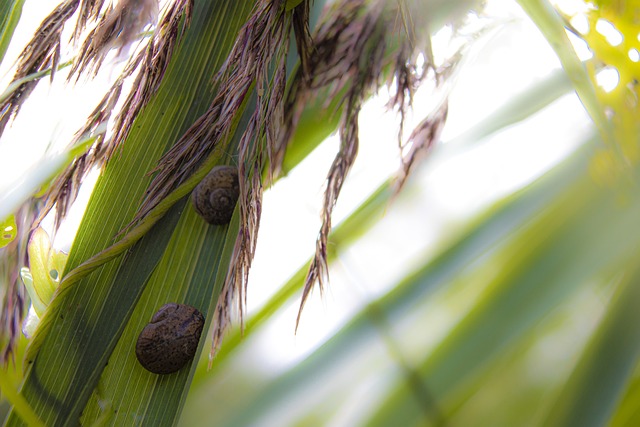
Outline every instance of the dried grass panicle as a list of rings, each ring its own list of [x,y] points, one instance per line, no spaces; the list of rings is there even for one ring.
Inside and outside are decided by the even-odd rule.
[[[144,58],[140,60],[142,69],[138,73],[134,82],[132,90],[128,95],[115,121],[114,127],[115,131],[111,144],[114,148],[118,146],[126,139],[135,119],[143,107],[147,105],[151,98],[157,91],[163,79],[171,58],[175,50],[176,44],[183,34],[190,22],[193,5],[193,0],[174,0],[164,12],[152,39],[147,46],[144,54]],[[136,60],[131,63],[132,68],[138,68]]]
[[[316,243],[316,251],[306,278],[297,323],[298,325],[303,307],[314,285],[318,283],[321,291],[328,276],[327,257],[328,236],[331,229],[332,212],[340,193],[346,177],[356,158],[358,147],[358,116],[364,101],[382,83],[382,74],[387,56],[385,39],[387,35],[384,2],[350,1],[342,1],[336,3],[320,26],[314,39],[315,53],[311,60],[310,68],[311,78],[306,79],[298,73],[296,90],[292,92],[295,99],[289,98],[290,113],[286,118],[286,129],[293,129],[299,118],[302,104],[320,90],[329,89],[331,98],[344,90],[343,107],[340,128],[341,145],[328,173],[322,213],[322,224]],[[291,137],[285,133],[280,144],[286,145],[286,139]]]
[[[445,99],[438,107],[415,127],[408,139],[408,144],[403,146],[402,159],[402,165],[399,176],[396,182],[396,192],[402,188],[416,164],[427,155],[439,140],[447,118],[448,110],[448,101]]]
[[[37,209],[36,204],[32,201],[22,206],[15,214],[17,229],[17,234],[14,240],[5,247],[0,249],[0,367],[6,366],[13,358],[18,340],[21,333],[22,322],[25,316],[26,302],[25,288],[20,281],[19,276],[20,269],[27,264],[27,246],[30,232],[29,226]]]
[[[92,65],[95,74],[109,49],[116,47],[122,49],[134,41],[145,26],[157,18],[158,0],[121,0],[115,7],[111,7],[100,17],[105,0],[66,0],[55,8],[37,29],[34,36],[25,48],[18,59],[17,69],[12,82],[13,83],[31,74],[51,69],[51,81],[55,76],[61,53],[61,36],[65,23],[79,10],[78,16],[72,39],[78,41],[86,27],[92,22],[101,19],[98,24],[87,37],[73,66],[70,75],[81,72]],[[28,97],[37,84],[38,80],[24,82],[8,97],[0,105],[0,137],[8,124],[19,111],[22,104]],[[190,4],[194,0],[175,0],[171,7],[175,9],[175,3],[187,3],[184,9],[188,13],[191,8]]]
[[[284,109],[285,113],[284,124],[281,129],[276,150],[277,156],[274,160],[274,170],[280,172],[286,147],[296,128],[305,105],[321,91],[329,91],[328,100],[332,99],[346,87],[353,79],[353,66],[360,58],[364,37],[371,29],[372,16],[367,13],[372,3],[375,4],[371,13],[379,13],[384,2],[365,0],[341,0],[336,2],[324,12],[319,24],[312,37],[312,48],[307,67],[310,71],[298,70],[295,74],[286,99]],[[379,42],[383,39],[378,37],[373,42]]]
[[[126,138],[138,114],[158,89],[178,40],[189,23],[192,7],[192,0],[175,0],[164,12],[153,37],[149,42],[145,50],[139,52],[130,59],[122,74],[118,78],[89,117],[84,127],[77,132],[72,145],[89,136],[95,136],[96,140],[90,150],[80,156],[59,175],[47,194],[46,202],[37,220],[36,225],[55,205],[56,209],[55,228],[57,228],[76,197],[82,180],[91,168],[100,166],[105,163]],[[125,79],[137,73],[131,90],[115,120],[114,133],[109,140],[105,140],[105,130],[120,98]]]
[[[279,0],[258,2],[251,16],[241,30],[232,49],[223,66],[216,76],[216,84],[219,89],[210,107],[187,131],[162,158],[155,170],[156,174],[141,208],[134,219],[134,223],[141,219],[174,189],[192,175],[207,157],[217,149],[224,149],[223,145],[230,135],[234,121],[255,82],[258,94],[269,86],[261,80],[268,66],[272,61],[277,43],[283,33],[274,24],[275,16],[284,15],[284,2]]]
[[[96,27],[92,29],[85,39],[78,56],[72,67],[69,78],[75,74],[79,78],[80,74],[87,71],[91,71],[95,77],[106,56],[112,49],[117,48],[120,53],[138,39],[140,33],[149,25],[155,25],[158,17],[159,9],[158,0],[121,0],[114,6],[110,6],[100,19]],[[89,16],[92,16],[91,12],[96,10],[90,7]]]
[[[0,367],[6,367],[8,362],[12,360],[20,333],[21,329],[21,325],[25,312],[25,302],[24,287],[18,281],[18,274],[20,266],[16,258],[19,250],[9,247],[0,249],[0,253],[4,251],[0,265],[0,279],[4,283],[0,291]]]
[[[328,235],[331,229],[331,215],[345,179],[357,155],[358,139],[358,114],[365,99],[385,84],[395,90],[389,105],[398,112],[401,121],[398,142],[402,155],[403,180],[417,160],[438,138],[446,117],[446,104],[414,131],[408,145],[402,143],[403,128],[415,93],[426,77],[435,75],[429,36],[412,17],[413,13],[403,1],[387,2],[380,0],[338,0],[327,10],[314,36],[314,51],[309,60],[308,78],[305,71],[296,74],[286,102],[286,117],[276,152],[281,154],[292,136],[304,107],[321,92],[330,101],[338,97],[342,111],[340,122],[341,145],[328,174],[322,213],[322,224],[316,243],[316,250],[306,278],[298,318],[313,287],[317,282],[321,292],[328,277],[327,256]],[[280,155],[276,160],[276,167],[280,169],[284,155]]]
[[[83,31],[87,26],[91,22],[97,20],[104,4],[105,0],[83,0],[80,6],[80,10],[78,16],[75,28],[73,34],[72,39],[76,41],[80,40],[81,35]]]
[[[255,81],[256,93],[256,104],[254,113],[240,140],[238,148],[238,161],[240,192],[239,204],[240,224],[228,272],[214,316],[213,333],[213,342],[210,354],[211,361],[219,346],[230,319],[230,309],[233,299],[237,297],[239,317],[243,321],[248,276],[255,251],[260,222],[263,190],[262,174],[266,164],[273,165],[278,139],[277,131],[284,118],[284,96],[286,84],[286,61],[293,16],[299,8],[309,8],[306,1],[300,4],[292,13],[285,11],[286,0],[261,0],[241,31],[235,45],[218,77],[221,78],[220,93],[227,93],[231,85],[239,84],[243,89]],[[239,111],[221,108],[220,111],[230,111],[234,116]],[[217,117],[224,124],[230,117]],[[227,132],[231,131],[217,124],[218,128]],[[208,141],[215,144],[218,140]]]
[[[92,167],[101,165],[107,156],[106,152],[109,151],[109,145],[105,143],[105,137],[106,125],[110,118],[121,93],[126,72],[113,85],[90,115],[84,127],[77,132],[71,144],[72,146],[88,137],[95,137],[95,141],[90,149],[75,159],[63,172],[58,175],[46,193],[45,202],[31,228],[37,227],[47,214],[55,207],[54,229],[58,229],[72,204],[76,198],[83,179]]]
[[[25,48],[18,59],[17,69],[12,82],[13,83],[31,74],[51,68],[51,79],[53,79],[60,60],[60,52],[61,34],[65,23],[75,12],[81,0],[67,0],[59,5],[41,24],[36,31],[34,36]],[[37,80],[22,83],[7,99],[0,103],[0,137],[3,133],[5,128],[19,111],[21,106],[31,93],[37,84]]]
[[[311,5],[309,1],[305,1],[293,10],[293,26],[297,49],[297,50],[304,79],[310,79],[310,63],[314,48],[311,32],[309,27],[310,11],[310,7]]]
[[[400,118],[398,133],[398,146],[402,148],[405,123],[414,98],[415,93],[421,84],[426,74],[426,71],[421,71],[417,63],[416,58],[409,58],[412,50],[409,39],[405,39],[402,44],[396,57],[395,71],[392,75],[392,79],[387,85],[393,86],[394,92],[388,104],[388,108],[396,110]],[[430,69],[430,64],[427,62],[425,70]]]

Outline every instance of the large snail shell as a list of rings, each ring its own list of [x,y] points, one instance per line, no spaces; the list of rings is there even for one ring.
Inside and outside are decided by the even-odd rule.
[[[198,185],[192,193],[192,202],[195,209],[209,224],[220,225],[228,223],[231,219],[239,196],[239,185],[237,168],[232,166],[218,166],[213,168],[210,172]]]
[[[192,306],[174,303],[168,303],[161,307],[153,316],[150,323],[145,326],[138,337],[135,350],[137,358],[143,367],[152,373],[161,374],[169,374],[177,371],[190,361],[195,355],[204,323],[204,316]]]

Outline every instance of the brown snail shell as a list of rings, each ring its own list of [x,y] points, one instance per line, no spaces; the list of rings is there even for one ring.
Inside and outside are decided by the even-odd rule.
[[[141,365],[150,372],[158,374],[169,374],[177,371],[190,361],[195,355],[204,323],[204,316],[195,308],[186,304],[168,303],[161,307],[153,316],[150,323],[145,326],[138,337],[135,350],[137,358]]]
[[[196,212],[204,218],[209,224],[219,225],[226,224],[231,220],[239,195],[239,185],[237,168],[232,166],[216,166],[210,172],[197,186],[192,193],[192,202]]]

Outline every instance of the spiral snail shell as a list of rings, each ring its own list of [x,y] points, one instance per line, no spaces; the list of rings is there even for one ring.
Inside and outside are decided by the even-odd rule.
[[[150,323],[145,326],[138,337],[135,350],[137,358],[141,365],[150,372],[157,374],[169,374],[177,371],[190,361],[195,355],[204,323],[204,316],[195,308],[186,304],[168,303],[161,307],[153,316]]]
[[[239,195],[239,185],[237,168],[232,166],[216,166],[209,173],[196,187],[192,193],[192,202],[196,212],[204,218],[209,223],[215,225],[227,224],[231,220]]]

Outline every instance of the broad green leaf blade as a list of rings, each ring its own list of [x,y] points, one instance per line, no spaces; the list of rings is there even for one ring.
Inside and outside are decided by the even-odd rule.
[[[216,281],[218,266],[222,264],[224,273],[230,255],[229,251],[224,255],[227,227],[208,227],[193,210],[189,209],[182,216],[162,259],[149,280],[137,306],[109,360],[109,364],[103,373],[95,393],[83,413],[83,422],[90,424],[104,413],[102,402],[110,402],[111,422],[116,425],[125,424],[134,415],[143,423],[149,425],[171,425],[178,415],[182,400],[180,390],[185,390],[185,384],[189,384],[193,369],[183,369],[173,375],[159,376],[143,369],[136,359],[134,349],[138,334],[159,307],[168,302],[181,302],[194,306],[204,313],[211,313],[222,283]],[[237,225],[237,221],[228,230],[233,244]],[[128,273],[118,275],[120,279],[136,278]],[[124,265],[135,267],[135,263],[125,263]],[[199,344],[202,350],[205,339]],[[137,390],[133,395],[129,390]]]
[[[16,26],[21,16],[23,6],[25,0],[7,0],[0,3],[0,63],[2,63],[4,56],[12,38]]]
[[[640,309],[640,273],[637,255],[629,263],[637,267],[625,277],[598,328],[561,394],[557,398],[545,421],[545,426],[599,426],[607,424],[627,384],[640,356]]]
[[[148,174],[163,153],[209,105],[214,95],[211,79],[226,57],[238,31],[253,6],[253,2],[217,2],[199,1],[194,4],[192,21],[173,58],[159,91],[138,118],[121,150],[106,167],[96,186],[70,255],[67,272],[87,258],[112,244],[116,235],[133,217],[151,178]],[[48,334],[40,334],[41,346],[29,370],[22,392],[46,424],[77,424],[111,353],[131,315],[151,273],[160,259],[186,203],[176,205],[138,244],[132,252],[105,265],[77,284],[67,289],[54,300],[43,321],[49,323]],[[148,313],[159,307],[139,307],[138,316],[148,322]],[[131,273],[127,280],[117,282],[120,265]],[[168,407],[167,402],[149,402],[150,410]],[[9,418],[8,425],[20,424],[14,415]],[[142,260],[136,270],[134,260]],[[185,387],[185,377],[174,375],[182,381]],[[174,390],[172,398],[181,396]]]
[[[140,331],[160,306],[167,302],[183,302],[198,308],[203,314],[212,316],[227,272],[239,227],[239,210],[235,212],[229,226],[208,226],[191,207],[191,203],[186,196],[171,209],[181,209],[181,217],[176,229],[172,226],[165,227],[159,232],[166,235],[173,233],[173,240],[165,250],[159,263],[149,281],[143,281],[145,292],[128,324],[124,334],[109,361],[117,369],[105,371],[91,400],[83,413],[83,420],[90,420],[95,416],[97,422],[105,417],[119,425],[121,419],[125,424],[133,415],[148,425],[172,425],[179,416],[196,366],[189,370],[187,366],[171,376],[170,380],[158,382],[159,377],[144,370],[134,357],[133,345]],[[157,262],[158,257],[147,255],[158,249],[153,245],[140,244],[132,249],[145,254],[142,262]],[[253,109],[248,107],[239,122],[239,126],[242,130],[248,125]],[[121,267],[137,268],[138,263],[125,260]],[[240,138],[238,133],[228,149],[234,151]],[[132,397],[128,391],[134,382],[139,393]],[[136,280],[136,274],[123,274],[123,278],[129,281]],[[197,354],[202,353],[206,339],[200,341]],[[123,370],[131,370],[131,375],[122,377]],[[208,327],[204,327],[203,338],[207,335]],[[111,402],[105,411],[104,401]]]

